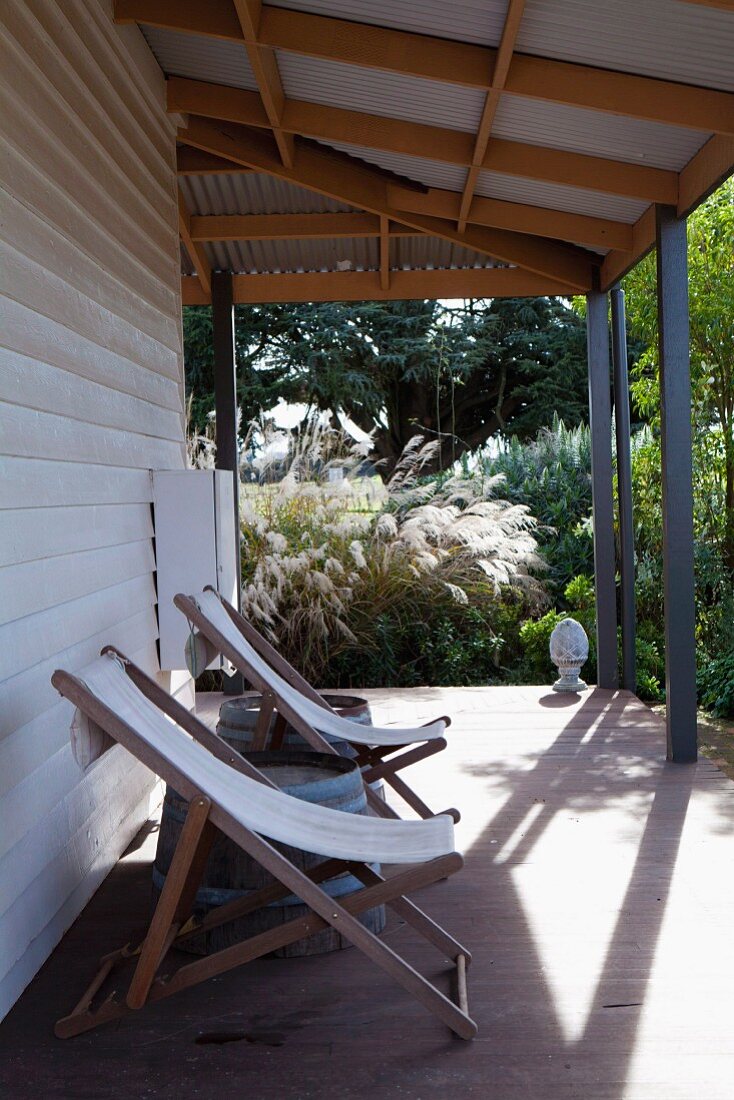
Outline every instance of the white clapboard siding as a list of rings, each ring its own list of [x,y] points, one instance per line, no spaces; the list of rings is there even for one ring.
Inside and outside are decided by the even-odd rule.
[[[0,917],[22,918],[31,935],[36,935],[46,924],[45,916],[56,899],[63,899],[76,884],[67,878],[74,875],[74,864],[93,861],[94,854],[85,843],[84,830],[93,830],[99,842],[104,844],[109,838],[110,817],[115,813],[115,788],[133,774],[140,773],[138,761],[116,745],[84,774],[77,765],[72,807],[68,796],[60,801],[51,813],[45,830],[36,822],[18,847],[28,856],[24,866],[26,881],[21,892],[7,890],[2,857],[0,860]],[[14,954],[13,943],[17,943],[20,926],[11,924],[4,942],[7,951]],[[0,946],[0,967],[14,963],[17,958],[4,956]],[[38,896],[39,891],[43,891],[46,903],[39,906],[32,895]],[[59,838],[59,829],[64,839],[62,843]],[[62,874],[67,882],[59,880]],[[35,904],[27,905],[32,898]]]
[[[115,645],[191,706],[191,680],[159,673],[151,469],[181,469],[185,462],[175,124],[166,114],[164,78],[136,26],[115,27],[111,0],[8,0],[1,9],[0,66],[4,109],[0,113],[0,153],[4,166],[0,205],[0,530],[0,1017],[9,1009],[133,837],[149,812],[154,777],[118,746],[82,774],[71,753],[68,728],[73,707],[50,684],[54,669],[80,674],[105,645]]]
[[[117,314],[177,354],[179,341],[179,321],[163,310],[154,308],[147,303],[137,288],[132,289],[115,277],[92,256],[88,256],[62,234],[40,219],[37,213],[4,191],[0,189],[0,226],[3,240],[21,254],[67,281],[72,286],[90,300],[100,302],[114,301]]]
[[[12,1006],[19,994],[32,979],[65,932],[73,922],[115,864],[129,843],[149,816],[150,807],[158,801],[149,794],[143,798],[138,797],[141,784],[146,785],[146,772],[142,769],[129,775],[128,781],[118,784],[115,800],[118,810],[112,814],[113,827],[110,837],[105,844],[89,844],[89,851],[93,853],[94,859],[85,874],[77,873],[75,887],[62,904],[59,896],[49,906],[49,919],[42,933],[33,938],[28,937],[28,946],[0,981],[0,1005]],[[51,913],[51,905],[58,906]]]
[[[166,252],[167,222],[164,212],[159,212],[144,197],[141,184],[136,187],[135,170],[128,171],[123,164],[115,164],[95,138],[90,127],[94,112],[86,111],[84,117],[71,111],[63,99],[58,96],[42,68],[32,59],[28,50],[28,34],[24,44],[17,41],[12,34],[5,34],[0,49],[4,78],[10,86],[23,87],[23,102],[27,118],[38,122],[43,129],[50,133],[50,121],[52,116],[58,132],[63,133],[64,145],[77,160],[82,158],[96,176],[104,171],[109,182],[109,197],[129,211],[138,222],[141,232],[149,233],[153,239],[160,242],[161,252]],[[13,5],[12,1],[7,10],[12,17]]]
[[[0,567],[97,548],[128,543],[153,534],[151,510],[146,503],[108,504],[61,508],[30,508],[7,511],[2,518],[4,530],[8,534],[0,542]]]
[[[120,466],[124,464],[146,468],[172,468],[183,452],[178,442],[119,430],[7,403],[0,403],[0,417],[2,417],[4,445],[11,456],[50,458],[61,462],[69,461],[74,454],[82,461]],[[85,415],[91,415],[87,406],[79,409]]]
[[[156,592],[149,564],[144,558],[134,577],[127,579],[115,577],[105,589],[94,585],[92,591],[61,604],[61,612],[57,605],[46,606],[36,613],[29,613],[21,619],[0,626],[0,679],[9,679],[35,664],[62,653],[68,646],[67,640],[70,636],[80,640],[94,636],[118,620],[120,600],[124,600],[128,616],[156,605]],[[145,541],[133,545],[147,547],[151,544]],[[79,560],[84,570],[84,556],[80,553]],[[75,556],[70,554],[66,560],[73,561]],[[54,559],[41,559],[49,563]]]
[[[142,785],[148,785],[150,779],[138,762],[117,745],[109,751],[108,758],[92,766],[89,773],[83,775],[77,766],[77,781],[74,791],[75,814],[73,822],[69,820],[70,807],[66,799],[56,807],[45,831],[37,825],[27,836],[27,850],[29,859],[24,868],[27,872],[27,882],[22,891],[11,899],[4,888],[3,862],[0,858],[0,917],[9,923],[4,941],[6,956],[0,946],[0,968],[13,964],[17,958],[12,945],[18,942],[21,930],[25,926],[32,937],[38,934],[47,922],[45,914],[74,888],[76,874],[80,864],[86,871],[93,861],[97,848],[107,843],[117,823],[115,819],[116,808],[115,787],[136,777]],[[93,832],[97,842],[92,848],[86,843],[85,830]],[[59,841],[59,827],[69,834],[62,845]]]
[[[99,591],[136,577],[150,576],[155,566],[152,543],[149,538],[130,543],[29,562],[5,568],[0,575],[0,581],[6,590],[6,597],[0,610],[0,624],[32,615],[46,608],[59,608],[58,616],[64,616],[68,601]]]
[[[15,192],[24,204],[45,220],[53,219],[53,223],[73,242],[123,284],[138,291],[152,305],[164,311],[170,311],[175,294],[166,281],[153,272],[120,242],[109,223],[96,221],[89,211],[80,209],[72,193],[58,187],[49,186],[46,174],[27,158],[29,152],[1,140],[0,145],[3,162],[8,166],[7,177],[13,179]],[[161,269],[165,271],[165,261],[161,261]]]
[[[172,440],[178,444],[180,440],[180,414],[178,410],[163,409],[147,401],[78,377],[73,371],[67,371],[0,347],[0,400],[76,420],[84,418],[86,409],[90,408],[99,410],[95,417],[96,425],[111,427]]]
[[[75,68],[57,44],[69,37],[78,38],[75,28],[57,7],[51,8],[41,0],[15,0],[8,10],[7,27],[16,40],[30,44],[29,55],[37,67],[42,69],[47,80],[66,104],[68,116],[88,117],[89,130],[115,163],[126,166],[129,179],[138,189],[144,200],[160,209],[172,201],[166,165],[132,118],[115,111],[116,100],[105,80],[103,72],[90,55],[78,49]],[[95,99],[89,99],[86,83],[97,78],[97,94]]]
[[[112,626],[104,627],[96,634],[77,642],[61,653],[31,666],[0,685],[0,737],[4,737],[41,714],[59,699],[51,683],[51,677],[56,668],[61,667],[75,673],[95,659],[106,644],[112,644],[128,655],[143,647],[149,639],[157,640],[157,618],[152,608],[121,619]]]
[[[79,291],[69,282],[40,264],[34,262],[4,242],[0,242],[0,276],[3,293],[90,339],[105,332],[107,346],[117,353],[140,363],[147,363],[172,378],[178,377],[178,360],[175,352],[126,321],[116,313],[116,302],[114,297],[107,308]]]
[[[0,509],[20,509],[38,507],[62,507],[81,505],[152,502],[152,485],[149,471],[145,469],[129,469],[115,468],[87,463],[83,465],[23,457],[3,456],[0,460],[3,475],[0,479]]]
[[[41,316],[22,304],[7,298],[3,303],[2,345],[9,351],[25,355],[36,361],[71,372],[87,380],[104,384],[109,391],[131,394],[150,404],[173,410],[180,416],[180,382],[110,351],[105,345],[84,338],[78,333],[73,333],[68,327]],[[75,355],[71,362],[67,349],[71,339],[74,343]]]

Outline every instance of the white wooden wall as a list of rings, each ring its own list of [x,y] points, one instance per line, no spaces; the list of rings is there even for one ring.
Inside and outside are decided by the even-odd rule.
[[[109,0],[3,0],[1,64],[4,103],[0,113],[4,189],[0,190],[0,268],[3,292],[0,343],[0,903],[0,1017],[10,1007],[88,900],[147,815],[153,777],[117,746],[82,776],[69,751],[70,708],[49,684],[54,668],[79,669],[112,642],[151,671],[157,670],[150,469],[184,466],[182,369],[174,129],[165,114],[163,78],[136,28],[113,26]]]

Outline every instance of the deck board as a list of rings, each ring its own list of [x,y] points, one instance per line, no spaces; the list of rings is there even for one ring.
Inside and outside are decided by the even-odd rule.
[[[421,893],[421,904],[474,951],[469,981],[471,1010],[481,1029],[473,1044],[458,1042],[353,949],[326,957],[259,961],[116,1025],[61,1044],[50,1034],[54,1017],[68,1009],[90,976],[89,950],[101,953],[127,939],[147,900],[155,833],[120,863],[0,1030],[4,1055],[0,1078],[12,1097],[217,1097],[241,1095],[255,1098],[480,1097],[501,1100],[730,1100],[734,1095],[734,838],[734,784],[707,759],[690,766],[666,764],[663,722],[632,695],[595,690],[574,701],[535,687],[365,691],[380,722],[415,723],[444,713],[452,715],[449,750],[412,768],[411,780],[432,807],[460,806],[457,840],[467,859],[463,872]],[[442,979],[443,961],[393,920],[384,936],[428,974]],[[220,1031],[242,1033],[246,1038],[225,1044],[196,1044],[197,1037]],[[203,697],[199,710],[211,720],[219,698]]]

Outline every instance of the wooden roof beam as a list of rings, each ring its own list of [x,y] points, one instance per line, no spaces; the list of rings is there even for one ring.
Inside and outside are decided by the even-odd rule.
[[[680,174],[680,195],[677,210],[679,216],[686,216],[717,187],[734,172],[734,139],[715,135],[699,150]],[[651,206],[632,227],[633,244],[631,252],[623,253],[612,251],[604,259],[600,272],[601,290],[607,290],[628,272],[655,245],[656,233],[655,207]]]
[[[323,16],[263,5],[258,30],[258,44],[310,56],[490,91],[497,57],[497,49]],[[734,95],[728,92],[523,54],[514,54],[505,85],[506,93],[679,126],[732,135],[734,131]],[[243,32],[230,0],[211,0],[204,6],[196,0],[115,0],[115,19],[119,22],[138,22],[175,30],[243,42]]]
[[[469,223],[533,234],[604,249],[630,250],[632,246],[632,226],[623,222],[577,214],[555,209],[478,196],[474,196],[469,213]],[[397,184],[388,184],[388,199],[396,208],[458,221],[462,196],[459,192],[432,188],[421,191]]]
[[[379,271],[353,272],[329,272],[286,274],[234,274],[233,279],[234,302],[238,304],[249,303],[350,301],[455,298],[482,298],[530,296],[569,296],[574,293],[573,288],[516,268],[391,271],[389,287],[382,286]],[[181,279],[183,305],[209,304],[211,296],[203,292],[195,278],[185,276]]]
[[[201,245],[191,237],[190,217],[183,194],[178,188],[179,234],[197,273],[198,281],[204,294],[210,299],[211,293],[211,273],[210,266]]]
[[[285,102],[285,95],[274,51],[275,50],[258,45],[258,33],[262,11],[262,0],[234,0],[234,6],[245,42],[249,61],[257,83],[262,103],[284,165],[291,167],[293,163],[293,137],[284,131],[281,124],[281,118]]]
[[[596,258],[584,250],[519,233],[473,227],[461,234],[455,225],[442,219],[403,212],[391,206],[387,198],[387,183],[383,174],[342,155],[296,139],[296,165],[291,169],[283,166],[266,137],[256,131],[228,123],[214,122],[191,116],[188,127],[179,133],[179,140],[211,153],[266,172],[371,213],[384,216],[430,235],[445,239],[508,263],[514,264],[582,290],[590,290],[595,278]]]
[[[500,139],[495,139],[485,153],[480,168],[486,170],[646,200],[673,204],[677,202],[677,176],[675,172],[583,154]],[[290,132],[317,139],[362,145],[397,153],[430,158],[471,168],[474,151],[474,138],[465,132],[296,100],[287,100],[282,115],[283,127]],[[269,125],[256,92],[172,76],[167,82],[168,112],[190,114],[267,129]]]
[[[525,0],[509,0],[504,26],[493,69],[490,89],[487,93],[475,141],[472,163],[467,173],[459,210],[458,226],[461,232],[466,228],[472,200],[486,152],[500,97],[506,81],[525,5]]]
[[[253,170],[244,167],[234,168],[232,162],[187,146],[179,146],[176,151],[177,157],[177,175],[197,175],[232,174],[234,170],[245,175]]]
[[[382,218],[366,213],[340,213],[192,216],[190,220],[191,237],[195,241],[338,239],[365,238],[381,238],[383,234]],[[384,232],[389,236],[402,237],[423,235],[417,231],[389,221]]]

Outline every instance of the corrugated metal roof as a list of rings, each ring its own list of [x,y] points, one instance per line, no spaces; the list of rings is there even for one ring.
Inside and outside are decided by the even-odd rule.
[[[349,212],[353,207],[268,175],[253,172],[244,174],[194,175],[180,177],[181,187],[190,214],[200,215]]]
[[[655,123],[523,97],[504,95],[500,100],[492,131],[493,136],[517,141],[569,150],[607,158],[647,164],[651,166],[680,171],[711,135],[703,132]]]
[[[478,128],[485,97],[481,90],[431,81],[400,74],[384,72],[377,75],[373,69],[276,51],[278,63],[285,91],[288,97],[396,118],[472,132]]]
[[[475,194],[515,202],[536,205],[632,223],[644,212],[648,204],[635,199],[629,199],[605,193],[595,192],[568,186],[523,178],[495,172],[481,172]]]
[[[670,80],[734,90],[734,20],[730,12],[675,0],[568,0],[528,0],[517,40],[517,52],[524,52]]]
[[[489,45],[498,45],[508,5],[507,0],[456,0],[450,4],[441,0],[346,0],[268,0],[273,6],[318,14],[418,33]]]
[[[211,37],[181,33],[141,24],[143,33],[163,72],[167,74],[248,89],[257,90],[257,82],[251,69],[245,47],[236,42],[222,40]]]
[[[330,143],[325,147],[336,149],[409,179],[426,185],[461,191],[466,177],[466,168],[425,158],[393,153],[345,143]]]
[[[214,270],[230,270],[241,273],[290,273],[336,271],[338,262],[350,261],[352,266],[349,270],[375,270],[379,264],[379,243],[375,237],[333,240],[245,241],[215,242],[207,243],[204,247]]]
[[[253,241],[210,242],[203,246],[213,270],[230,270],[240,273],[289,273],[337,271],[339,263],[350,262],[352,271],[375,270],[379,267],[379,241],[375,238],[356,238],[332,241],[324,240]],[[390,245],[390,269],[416,270],[423,269],[489,268],[499,266],[491,258],[441,239],[426,237],[392,238]],[[183,266],[184,274],[193,273],[193,267],[187,259]]]
[[[688,83],[734,90],[734,21],[728,11],[672,0],[547,0],[528,0],[518,35],[517,50],[582,63]],[[497,46],[507,7],[507,0],[465,0],[450,4],[435,0],[287,0],[269,0],[276,6],[457,40]]]
[[[390,243],[390,267],[407,270],[416,269],[479,268],[489,268],[507,265],[500,265],[490,257],[473,251],[439,238],[427,237],[406,237],[392,239]]]

